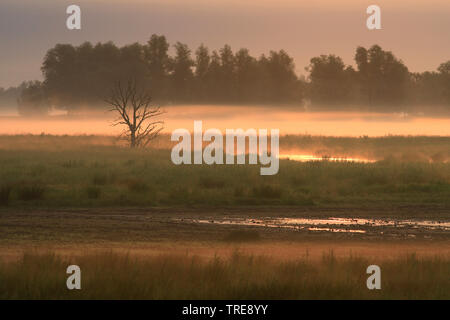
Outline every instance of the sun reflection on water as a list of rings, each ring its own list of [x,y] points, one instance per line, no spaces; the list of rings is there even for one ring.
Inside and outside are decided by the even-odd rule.
[[[361,158],[344,157],[340,157],[318,156],[310,155],[298,154],[280,154],[278,159],[297,161],[301,162],[316,161],[324,161],[347,162],[370,163],[376,162],[376,160],[365,159]]]

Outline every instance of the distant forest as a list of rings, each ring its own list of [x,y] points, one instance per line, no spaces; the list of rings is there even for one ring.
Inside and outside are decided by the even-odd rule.
[[[155,103],[172,104],[204,103],[215,104],[242,104],[305,105],[319,108],[379,110],[404,110],[411,106],[419,105],[431,108],[439,106],[450,111],[450,61],[442,63],[435,72],[411,73],[401,60],[376,44],[369,48],[357,47],[354,57],[356,68],[345,64],[341,58],[332,54],[313,57],[306,68],[307,78],[297,76],[294,61],[284,50],[272,51],[267,55],[253,57],[246,48],[233,52],[229,44],[217,51],[202,45],[193,52],[187,45],[179,42],[173,45],[173,55],[169,54],[170,45],[164,36],[152,35],[146,44],[133,43],[119,48],[112,42],[93,44],[87,42],[80,45],[58,44],[47,52],[42,65],[43,81],[29,81],[16,88],[0,89],[0,108],[17,99],[19,112],[23,114],[44,113],[53,108],[75,112],[81,109],[105,107],[104,101],[115,82],[133,80],[151,93]]]

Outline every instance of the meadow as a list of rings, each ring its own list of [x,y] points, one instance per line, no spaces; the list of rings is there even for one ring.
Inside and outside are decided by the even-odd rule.
[[[163,136],[154,142],[153,147],[145,150],[130,150],[112,137],[98,136],[72,136],[25,135],[21,136],[0,136],[0,206],[7,207],[55,208],[68,207],[175,206],[294,206],[409,205],[433,205],[448,206],[450,202],[450,137],[406,137],[390,136],[378,138],[353,138],[294,136],[282,136],[280,143],[281,153],[300,152],[324,156],[334,156],[361,157],[376,160],[372,163],[322,161],[300,162],[289,160],[280,160],[280,172],[274,176],[259,176],[259,165],[188,165],[176,166],[170,160],[170,142],[167,136]]]
[[[274,176],[260,176],[260,165],[211,166],[203,165],[175,166],[170,160],[171,143],[166,134],[155,140],[151,148],[131,150],[111,136],[57,136],[35,135],[0,136],[0,299],[450,299],[450,268],[448,234],[445,230],[402,228],[379,229],[363,234],[304,231],[237,225],[191,223],[190,219],[218,220],[228,216],[249,219],[261,217],[365,217],[423,219],[447,221],[450,204],[450,137],[390,136],[375,138],[363,137],[355,138],[296,135],[281,136],[280,153],[363,158],[374,162],[317,161],[303,162],[280,160],[280,172]],[[69,291],[66,287],[66,269],[72,263],[82,268],[82,290]],[[382,290],[368,290],[366,268],[372,264],[380,265],[382,272]]]
[[[448,258],[437,257],[421,258],[412,254],[381,262],[382,278],[382,290],[368,290],[366,286],[366,268],[371,264],[369,259],[356,256],[337,258],[332,251],[327,252],[317,261],[311,261],[307,255],[295,260],[285,261],[276,260],[266,256],[245,255],[236,250],[227,256],[217,256],[206,260],[197,256],[183,255],[163,255],[143,258],[125,254],[110,252],[87,254],[78,257],[62,256],[50,252],[46,253],[25,252],[16,262],[0,263],[0,299],[258,299],[450,299],[450,262]],[[67,266],[75,262],[82,270],[81,290],[67,290],[65,285],[68,275],[65,273]]]

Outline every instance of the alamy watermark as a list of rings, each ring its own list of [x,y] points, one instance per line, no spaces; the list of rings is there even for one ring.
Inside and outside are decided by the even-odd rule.
[[[367,267],[366,272],[366,273],[371,275],[367,278],[366,284],[368,289],[371,290],[375,289],[380,290],[381,288],[381,270],[379,266],[377,265],[371,265]]]
[[[77,5],[71,5],[67,7],[66,12],[69,15],[66,20],[66,25],[67,29],[72,30],[80,30],[81,28],[81,8]]]
[[[67,29],[72,30],[81,30],[81,10],[80,6],[76,5],[69,5],[66,10],[66,14],[70,15],[66,18],[66,25]],[[367,7],[366,12],[369,16],[366,21],[366,25],[369,30],[381,30],[381,8],[377,5],[371,5]]]
[[[75,290],[80,290],[81,288],[81,270],[79,266],[77,265],[71,265],[67,267],[66,272],[66,273],[71,275],[67,278],[66,284],[67,288],[67,289],[72,290],[77,289]]]
[[[381,28],[381,10],[379,6],[377,5],[371,5],[366,9],[366,13],[371,15],[367,18],[366,23],[366,25],[369,30],[376,30],[374,29],[380,30]]]
[[[279,129],[270,129],[270,150],[268,143],[269,136],[267,129],[249,129],[245,131],[242,129],[226,129],[225,140],[222,132],[218,129],[209,129],[203,132],[203,126],[202,121],[194,121],[193,144],[191,134],[187,129],[180,128],[173,131],[171,136],[171,140],[180,142],[172,148],[171,157],[172,162],[177,165],[184,164],[200,164],[204,163],[208,165],[217,164],[245,164],[248,156],[248,164],[261,164],[260,175],[274,175],[278,173],[279,169]],[[210,143],[203,148],[204,142]],[[225,143],[225,157],[224,154],[224,141]]]

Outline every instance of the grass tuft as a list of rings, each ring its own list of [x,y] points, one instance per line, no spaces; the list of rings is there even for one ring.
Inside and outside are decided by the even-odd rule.
[[[26,182],[21,184],[17,187],[18,191],[18,196],[19,200],[28,201],[40,200],[44,199],[44,195],[46,189],[44,185],[38,182],[26,183]]]
[[[12,191],[12,186],[7,184],[0,186],[0,205],[4,205],[5,206],[9,204],[10,199]]]

